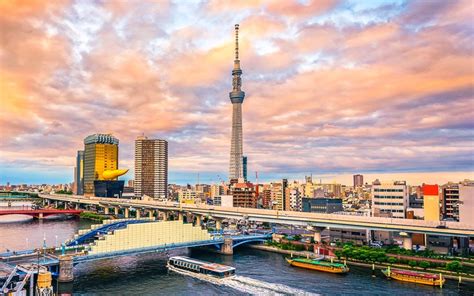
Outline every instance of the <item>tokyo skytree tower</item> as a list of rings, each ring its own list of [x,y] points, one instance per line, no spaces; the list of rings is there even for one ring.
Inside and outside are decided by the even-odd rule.
[[[232,126],[232,131],[230,155],[229,179],[239,179],[243,178],[243,146],[242,123],[242,104],[246,93],[241,90],[242,81],[241,78],[242,71],[240,68],[238,35],[239,31],[239,25],[235,24],[235,55],[234,66],[232,72],[232,82],[233,88],[229,95],[233,107]]]

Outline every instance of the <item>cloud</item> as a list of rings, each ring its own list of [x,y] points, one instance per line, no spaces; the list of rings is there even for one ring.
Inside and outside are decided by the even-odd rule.
[[[48,168],[71,176],[76,151],[83,148],[83,137],[98,132],[113,132],[120,140],[121,166],[133,167],[133,140],[140,134],[167,139],[170,143],[170,169],[177,178],[198,173],[226,176],[230,140],[231,106],[228,96],[234,53],[233,23],[240,23],[240,53],[243,72],[244,108],[244,150],[249,158],[249,169],[270,177],[299,176],[303,173],[331,174],[361,171],[373,172],[408,171],[469,171],[474,169],[472,132],[474,113],[472,54],[472,4],[468,1],[441,1],[355,6],[352,2],[328,1],[246,1],[237,5],[235,1],[211,1],[207,3],[188,3],[108,1],[104,2],[56,1],[46,4],[40,1],[22,2],[17,6],[2,1],[0,17],[1,42],[0,49],[0,133],[0,182],[17,177],[19,171],[28,167],[43,170]]]

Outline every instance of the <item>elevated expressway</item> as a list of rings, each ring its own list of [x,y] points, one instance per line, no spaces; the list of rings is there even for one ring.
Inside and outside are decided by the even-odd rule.
[[[374,217],[311,213],[301,212],[246,208],[234,208],[204,205],[181,204],[176,202],[166,202],[109,198],[88,197],[80,196],[39,194],[39,197],[49,202],[53,201],[66,202],[70,204],[92,205],[109,210],[108,208],[125,209],[128,214],[128,209],[132,208],[151,213],[155,211],[168,213],[173,212],[180,214],[189,213],[197,216],[200,220],[202,216],[219,221],[226,219],[245,219],[251,221],[267,222],[279,224],[294,225],[309,227],[313,227],[316,232],[328,227],[333,228],[360,229],[379,230],[408,233],[418,233],[434,235],[462,237],[474,237],[474,226],[457,222],[443,222],[443,226],[436,222],[420,220]]]

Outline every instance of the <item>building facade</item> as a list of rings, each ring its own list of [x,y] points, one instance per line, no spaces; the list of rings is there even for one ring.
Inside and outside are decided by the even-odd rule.
[[[442,210],[443,214],[443,218],[448,220],[459,221],[459,183],[451,183],[451,182],[442,186],[442,195],[443,205]]]
[[[465,180],[459,184],[459,222],[472,225],[474,229],[474,180]]]
[[[408,201],[408,188],[405,181],[385,182],[383,183],[377,180],[372,183],[372,216],[385,216],[385,214],[389,214],[391,217],[398,218],[405,218]]]
[[[343,211],[342,199],[336,198],[302,198],[302,206],[303,212],[322,213],[330,214],[336,212]]]
[[[364,175],[357,174],[355,175],[353,175],[353,184],[354,188],[361,187],[364,185],[363,176]]]
[[[160,139],[149,139],[146,137],[142,136],[135,139],[135,170],[134,189],[135,197],[140,198],[145,195],[157,199],[167,199],[168,195],[168,142]]]
[[[257,201],[254,186],[252,183],[246,182],[248,183],[238,183],[234,184],[232,188],[233,204],[234,207],[257,208]]]
[[[440,221],[440,205],[439,192],[438,185],[433,185],[423,184],[422,191],[423,189],[423,202],[424,216],[424,220],[431,221]]]
[[[118,150],[119,140],[110,134],[94,134],[86,137],[84,140],[85,149],[84,150],[84,171],[83,176],[84,188],[83,193],[87,196],[92,196],[95,194],[94,181],[99,180],[104,180],[103,173],[106,171],[118,170]]]
[[[76,161],[74,187],[75,191],[74,192],[75,195],[83,195],[84,193],[84,151],[82,150],[78,150],[80,151],[77,151]]]

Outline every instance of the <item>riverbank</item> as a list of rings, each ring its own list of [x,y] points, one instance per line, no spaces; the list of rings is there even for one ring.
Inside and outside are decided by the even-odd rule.
[[[260,245],[247,245],[248,248],[264,251],[276,253],[293,256],[311,258],[317,258],[321,256],[313,252],[305,251],[301,251],[283,250],[272,246]],[[369,268],[385,269],[389,266],[408,270],[425,271],[422,269],[416,268],[412,268],[408,265],[394,264],[389,264],[379,263],[375,264],[362,262],[358,262],[353,260],[344,260],[349,265],[351,265]],[[434,273],[442,273],[445,278],[448,279],[459,281],[459,277],[461,277],[461,282],[467,282],[474,283],[474,276],[466,274],[457,274],[443,270],[435,269],[427,269],[426,271]],[[339,261],[337,259],[333,257],[335,261]]]
[[[83,219],[87,219],[89,220],[101,222],[108,219],[111,219],[111,217],[106,215],[99,214],[92,212],[83,212],[80,214],[80,218]]]

